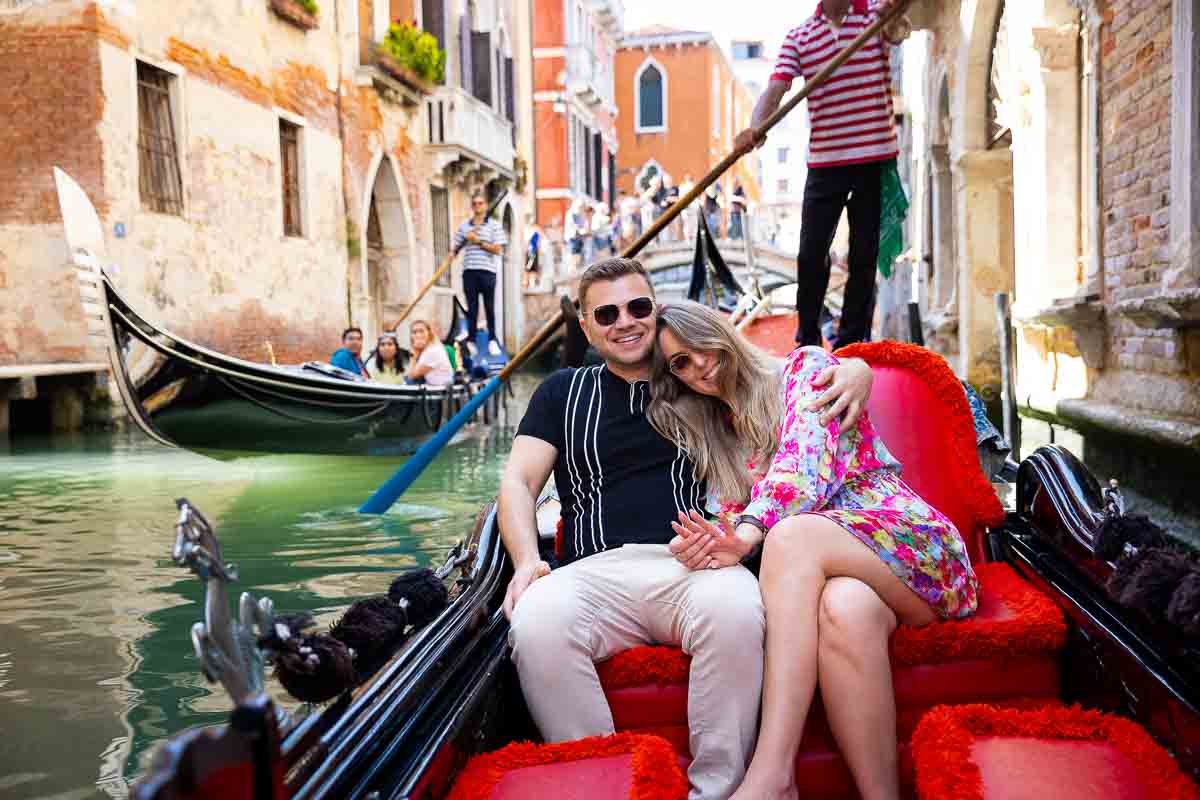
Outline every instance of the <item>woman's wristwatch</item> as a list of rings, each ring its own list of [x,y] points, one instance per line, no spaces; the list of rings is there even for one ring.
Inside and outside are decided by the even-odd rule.
[[[740,559],[742,564],[755,558],[761,553],[768,530],[767,526],[760,520],[752,515],[743,514],[735,518],[735,527],[743,524],[747,524],[758,529],[762,533],[762,537],[745,556]]]

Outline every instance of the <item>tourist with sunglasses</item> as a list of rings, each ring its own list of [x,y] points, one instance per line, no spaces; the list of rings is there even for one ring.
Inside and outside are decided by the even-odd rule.
[[[527,704],[545,740],[555,742],[614,733],[614,722],[593,664],[636,645],[676,644],[691,656],[688,707],[690,729],[692,800],[725,800],[740,784],[753,747],[757,726],[763,664],[764,614],[756,579],[745,567],[693,572],[673,557],[668,547],[677,515],[703,509],[707,489],[688,453],[655,431],[647,418],[656,315],[655,295],[645,268],[636,260],[617,258],[594,264],[582,274],[579,287],[580,323],[588,341],[604,360],[602,365],[557,371],[536,390],[518,429],[500,487],[499,512],[502,537],[515,567],[502,608],[511,621],[510,643]],[[534,504],[552,472],[562,505],[563,558],[553,571],[539,554]],[[870,389],[870,370],[859,360],[830,371],[834,387],[823,400],[862,405]]]
[[[939,619],[960,619],[976,611],[978,586],[963,539],[951,521],[919,497],[900,477],[900,467],[864,411],[855,421],[822,420],[811,406],[821,395],[816,379],[838,359],[819,347],[796,348],[783,365],[747,343],[722,313],[684,300],[659,309],[648,418],[653,426],[693,456],[710,493],[711,522],[695,510],[680,513],[669,548],[683,567],[705,574],[738,568],[761,549],[760,585],[767,626],[762,719],[753,761],[732,800],[795,800],[806,787],[794,784],[794,764],[818,683],[827,721],[863,798],[900,799],[895,703],[889,658],[889,639],[898,624],[921,626]]]

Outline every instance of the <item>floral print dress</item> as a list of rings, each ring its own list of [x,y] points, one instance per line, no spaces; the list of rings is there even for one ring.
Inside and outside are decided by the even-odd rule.
[[[818,414],[807,407],[823,390],[811,385],[818,374],[838,361],[818,347],[803,347],[791,352],[783,373],[785,404],[780,446],[766,471],[751,462],[749,466],[758,477],[748,504],[726,503],[710,494],[708,507],[729,525],[741,513],[753,515],[770,528],[783,519],[798,514],[817,513],[836,522],[879,556],[883,562],[942,618],[960,618],[975,612],[978,602],[978,583],[959,532],[946,516],[927,504],[899,478],[900,464],[888,450],[864,410],[854,429],[842,432],[836,420],[822,427]]]

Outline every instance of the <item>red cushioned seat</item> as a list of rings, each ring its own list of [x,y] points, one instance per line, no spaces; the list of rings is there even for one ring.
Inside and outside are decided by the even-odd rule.
[[[1067,624],[1051,599],[1018,576],[1008,564],[994,563],[976,567],[981,583],[980,608],[974,617],[917,628],[901,626],[893,637],[891,647],[897,707],[898,737],[905,743],[922,714],[937,704],[980,702],[1007,704],[1035,699],[1043,701],[1057,699],[1060,692],[1059,654],[1065,642]],[[653,732],[671,741],[683,753],[687,747],[687,677],[691,659],[675,647],[638,647],[596,665],[618,730]],[[797,776],[809,797],[842,797],[850,791],[850,777],[838,755],[818,699],[809,718],[797,764]]]
[[[1094,711],[1056,706],[1025,710],[1002,709],[987,705],[941,706],[927,713],[913,734],[912,749],[919,800],[1108,800],[1196,800],[1200,793],[1169,755],[1142,728],[1128,720]]]
[[[667,741],[655,736],[620,733],[615,735],[547,745],[517,743],[471,759],[461,773],[449,795],[449,800],[517,800],[552,796],[557,800],[686,800],[689,786],[674,749]]]

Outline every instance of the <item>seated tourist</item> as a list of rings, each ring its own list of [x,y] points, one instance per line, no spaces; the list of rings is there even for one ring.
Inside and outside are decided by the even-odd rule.
[[[410,330],[410,340],[412,351],[412,359],[407,375],[409,383],[440,387],[450,385],[454,378],[453,369],[448,355],[443,345],[437,339],[430,324],[422,319],[412,323]]]
[[[400,349],[396,335],[392,333],[385,333],[379,337],[376,348],[369,361],[371,365],[372,376],[375,381],[395,385],[404,384],[406,379],[402,353]]]
[[[978,584],[963,540],[951,520],[920,498],[900,477],[900,467],[863,410],[854,423],[822,420],[812,406],[822,395],[820,376],[839,361],[819,347],[803,347],[791,352],[783,369],[740,337],[724,315],[697,303],[682,301],[659,309],[648,418],[657,430],[694,459],[698,478],[707,484],[714,523],[694,511],[680,514],[670,549],[687,568],[708,573],[735,567],[762,547],[759,587],[766,614],[766,653],[762,715],[754,758],[733,800],[790,800],[799,796],[793,767],[817,684],[829,724],[863,798],[900,798],[895,705],[889,659],[889,637],[898,624],[915,626],[968,616],[976,611]]]
[[[546,742],[613,734],[615,724],[594,664],[629,648],[652,643],[678,645],[692,657],[687,702],[692,760],[688,770],[692,800],[726,800],[741,783],[757,730],[763,659],[764,615],[757,582],[749,570],[737,564],[721,570],[692,570],[671,555],[671,523],[680,512],[702,509],[705,485],[688,453],[652,428],[647,416],[655,325],[654,291],[644,267],[633,259],[616,258],[590,266],[579,280],[579,317],[584,334],[603,360],[601,365],[557,371],[538,387],[520,424],[501,483],[498,510],[502,537],[515,569],[502,608],[511,621],[512,656],[530,712]],[[560,565],[552,571],[539,556],[535,501],[552,472],[561,496],[564,550]],[[869,394],[870,371],[862,361],[849,360],[826,375],[834,383],[820,400],[860,408]]]
[[[355,327],[349,327],[342,332],[342,347],[335,351],[330,360],[332,365],[362,377],[369,378],[370,376],[361,358],[363,343],[363,334],[361,328]]]

